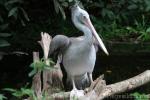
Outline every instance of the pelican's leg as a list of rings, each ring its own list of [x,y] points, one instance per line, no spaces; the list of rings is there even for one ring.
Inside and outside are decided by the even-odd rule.
[[[76,86],[75,85],[74,77],[71,78],[72,82],[73,90],[77,90]]]
[[[70,100],[75,100],[83,96],[84,96],[84,91],[82,90],[78,90],[75,85],[74,77],[71,77],[73,88],[71,92],[70,93]]]
[[[93,81],[92,73],[89,73],[89,77],[91,84]]]

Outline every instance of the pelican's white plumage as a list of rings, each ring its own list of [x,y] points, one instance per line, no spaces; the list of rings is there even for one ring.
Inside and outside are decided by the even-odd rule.
[[[70,80],[72,81],[73,89],[76,89],[76,87],[80,89],[82,89],[86,86],[90,84],[89,82],[93,81],[92,78],[92,73],[95,65],[96,57],[96,52],[95,43],[99,45],[106,54],[108,54],[108,53],[102,41],[98,36],[90,20],[89,15],[86,11],[80,8],[80,7],[76,5],[71,9],[72,15],[72,20],[76,28],[83,32],[84,34],[85,35],[75,38],[71,37],[70,39],[69,37],[62,35],[58,35],[54,37],[51,43],[50,48],[50,53],[54,52],[55,50],[59,49],[59,54],[62,55],[62,62],[67,73],[68,80]]]

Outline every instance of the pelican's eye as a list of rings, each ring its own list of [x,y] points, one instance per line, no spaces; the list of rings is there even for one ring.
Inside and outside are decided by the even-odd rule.
[[[83,15],[83,19],[86,19],[86,15]]]

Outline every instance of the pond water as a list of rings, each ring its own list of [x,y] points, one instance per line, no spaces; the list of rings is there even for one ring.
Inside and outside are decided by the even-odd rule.
[[[150,55],[113,55],[107,56],[98,54],[96,64],[93,75],[93,76],[95,80],[99,75],[104,74],[105,78],[107,84],[110,84],[124,80],[139,74],[150,68]],[[30,78],[29,79],[28,74],[31,70],[29,66],[32,61],[32,54],[28,54],[30,55],[7,55],[1,60],[0,61],[0,68],[1,66],[0,75],[0,90],[4,88],[19,88],[26,85],[27,83],[31,83],[32,78]],[[129,92],[135,92],[135,91],[143,93],[150,93],[150,83],[149,83],[145,85]],[[1,91],[2,93],[4,92],[2,91]]]

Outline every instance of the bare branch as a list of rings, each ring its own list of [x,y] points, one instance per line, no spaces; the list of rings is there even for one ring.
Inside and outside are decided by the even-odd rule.
[[[119,93],[134,89],[135,88],[145,84],[149,82],[150,82],[150,70],[148,70],[132,78],[116,83],[108,85],[105,84],[105,81],[100,78],[96,79],[93,83],[89,88],[89,89],[85,95],[84,97],[79,98],[79,100],[87,100],[85,99],[92,100],[101,100],[109,96]],[[65,100],[69,98],[70,94],[70,92],[66,92],[62,93],[56,93],[49,96],[53,99],[55,99],[59,98],[61,100]]]
[[[130,90],[134,89],[135,88],[145,84],[149,82],[150,82],[150,70],[148,70],[132,78],[128,79],[124,81],[109,85],[107,85],[105,89],[100,93],[102,94],[99,94],[99,100],[104,98],[115,94],[124,92]]]
[[[43,50],[44,54],[44,58],[47,59],[48,58],[49,48],[52,37],[47,33],[45,33],[41,32],[41,41],[38,41],[40,44]]]

